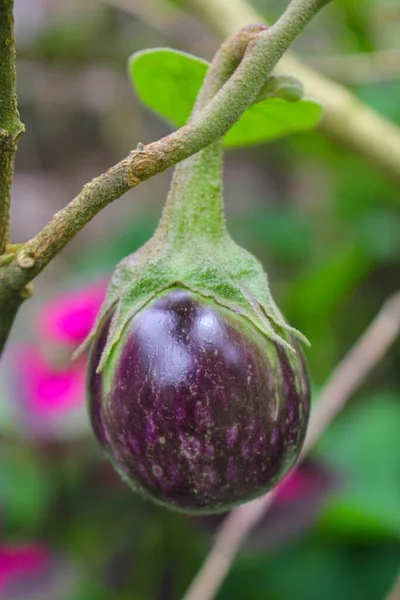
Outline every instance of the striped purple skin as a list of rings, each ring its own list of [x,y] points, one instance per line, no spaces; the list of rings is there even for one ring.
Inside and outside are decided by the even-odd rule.
[[[89,414],[95,434],[109,459],[127,482],[147,496],[170,507],[187,512],[221,512],[261,495],[278,483],[295,462],[304,440],[308,418],[310,393],[307,371],[301,349],[295,340],[291,339],[298,353],[289,353],[266,338],[245,318],[195,293],[175,288],[160,295],[132,318],[101,374],[95,372],[106,340],[110,319],[103,325],[90,355],[88,383]]]

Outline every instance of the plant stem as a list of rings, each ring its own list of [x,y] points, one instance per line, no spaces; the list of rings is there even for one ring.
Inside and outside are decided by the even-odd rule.
[[[222,238],[226,233],[222,187],[222,174],[223,162],[222,141],[218,140],[180,163],[176,166],[168,197],[156,236],[165,236],[176,245],[184,245],[197,239],[207,243]],[[196,118],[229,79],[242,60],[249,43],[253,39],[261,32],[266,30],[265,26],[251,25],[244,28],[224,42],[212,61],[193,109],[189,122]]]
[[[324,107],[324,112],[320,127],[326,133],[346,146],[355,150],[392,177],[395,181],[400,182],[400,128],[386,119],[341,85],[329,79],[307,65],[291,53],[286,53],[277,66],[275,74],[295,75],[304,85],[306,95],[321,101]],[[247,23],[264,21],[263,17],[245,0],[187,0],[191,5],[201,14],[220,35],[224,38]]]
[[[221,141],[217,141],[178,164],[175,170],[168,197],[157,233],[173,244],[177,251],[188,243],[198,241],[202,243],[208,243],[223,238],[226,232],[222,186],[223,151]]]
[[[24,130],[24,126],[20,121],[17,107],[14,34],[14,27],[13,10],[14,0],[0,0],[0,255],[4,253],[9,240],[10,201],[11,197],[11,190],[13,178],[14,162],[18,138]]]
[[[16,312],[7,309],[10,298],[18,294],[101,209],[139,183],[198,152],[223,136],[254,101],[279,59],[307,23],[328,0],[293,0],[286,12],[270,29],[261,32],[247,45],[240,65],[212,98],[212,94],[222,82],[217,79],[205,94],[211,98],[200,111],[196,105],[193,118],[184,127],[168,136],[143,148],[138,149],[106,172],[85,185],[82,191],[68,206],[57,213],[37,236],[22,246],[10,264],[0,265],[0,312],[3,331],[9,332]],[[229,62],[223,65],[226,74],[231,67]],[[12,7],[12,3],[8,0],[6,5]]]
[[[24,300],[32,294],[32,288],[28,286],[20,293],[15,293],[11,295],[5,300],[0,303],[0,358],[1,358],[3,350],[11,329],[13,322],[20,307]]]
[[[3,301],[7,301],[9,295],[20,290],[40,273],[43,269],[58,253],[101,209],[141,182],[194,154],[223,136],[253,102],[279,59],[296,37],[327,0],[294,0],[284,14],[272,27],[256,36],[247,47],[240,65],[229,79],[199,113],[185,126],[168,136],[143,148],[138,149],[106,172],[85,185],[81,193],[66,207],[57,213],[37,236],[22,246],[9,266],[0,267],[0,315]]]

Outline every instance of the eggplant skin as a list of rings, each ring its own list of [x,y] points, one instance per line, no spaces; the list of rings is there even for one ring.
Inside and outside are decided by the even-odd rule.
[[[222,512],[265,493],[279,482],[296,461],[305,437],[310,405],[310,389],[307,370],[302,350],[294,338],[286,337],[297,352],[291,352],[269,340],[246,318],[204,297],[185,289],[171,288],[152,300],[130,320],[100,374],[95,372],[106,341],[112,314],[106,319],[93,345],[88,365],[88,410],[94,432],[106,455],[120,474],[135,490],[173,509],[191,513],[211,513]]]

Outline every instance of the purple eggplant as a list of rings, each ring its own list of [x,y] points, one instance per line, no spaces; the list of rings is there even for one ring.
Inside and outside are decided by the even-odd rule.
[[[306,365],[300,345],[289,332],[280,333],[296,352],[266,337],[249,319],[197,293],[175,287],[158,294],[130,319],[99,373],[96,369],[107,342],[113,310],[104,319],[91,350],[88,381],[88,401],[90,418],[96,436],[106,455],[124,479],[136,490],[158,502],[181,511],[197,513],[221,512],[262,495],[278,483],[295,463],[304,441],[310,407],[310,389]]]

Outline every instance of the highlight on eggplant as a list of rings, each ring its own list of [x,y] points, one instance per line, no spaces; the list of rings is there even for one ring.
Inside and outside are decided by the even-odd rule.
[[[310,391],[307,371],[302,351],[297,341],[288,334],[288,341],[295,347],[295,353],[268,339],[246,318],[196,293],[176,287],[160,293],[131,319],[99,374],[96,369],[108,337],[112,311],[105,320],[92,348],[89,365],[88,398],[90,418],[96,436],[106,455],[124,479],[136,490],[158,502],[181,511],[197,513],[221,512],[262,495],[278,483],[293,465],[299,454],[305,435],[309,412]]]

